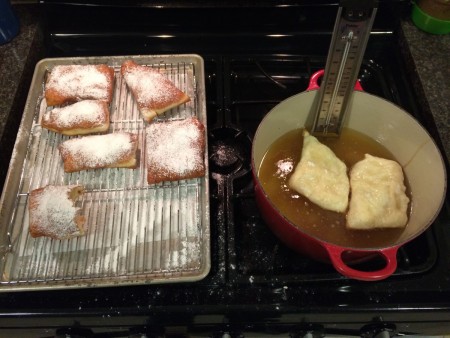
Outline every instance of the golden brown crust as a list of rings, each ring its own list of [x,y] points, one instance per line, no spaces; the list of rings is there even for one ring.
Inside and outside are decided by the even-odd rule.
[[[201,177],[205,175],[204,151],[205,151],[205,126],[196,118],[192,117],[184,120],[152,123],[147,128],[146,133],[146,140],[147,144],[146,151],[147,158],[146,163],[148,184],[153,184],[165,181],[174,181]]]
[[[75,135],[81,135],[104,132],[108,130],[110,122],[110,114],[108,106],[106,102],[98,100],[84,100],[67,106],[54,108],[42,116],[41,125],[42,127],[60,134],[72,136]]]
[[[48,106],[55,106],[87,99],[100,100],[110,103],[112,99],[114,80],[114,70],[110,67],[104,64],[97,65],[58,65],[53,68],[48,76],[45,88],[45,97]]]
[[[167,77],[150,67],[138,65],[133,60],[126,60],[121,67],[121,73],[128,87],[136,101],[140,112],[145,121],[150,122],[157,116],[190,100],[189,96],[178,88]]]
[[[58,186],[49,185],[31,191],[29,197],[29,216],[30,221],[29,228],[30,235],[33,237],[39,237],[44,236],[59,240],[80,236],[84,235],[86,230],[85,225],[86,221],[85,216],[80,214],[80,208],[75,207],[75,201],[84,193],[84,189],[81,185]]]
[[[138,136],[132,133],[123,132],[119,133],[114,133],[103,135],[95,135],[67,140],[59,145],[59,150],[64,163],[64,171],[68,173],[91,169],[104,168],[126,168],[135,169],[138,164],[137,158]]]

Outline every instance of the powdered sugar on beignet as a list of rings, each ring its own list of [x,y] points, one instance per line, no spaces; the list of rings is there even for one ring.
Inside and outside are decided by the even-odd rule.
[[[153,123],[148,126],[146,132],[147,180],[149,184],[165,181],[172,181],[205,176],[204,150],[205,144],[204,126],[197,118],[192,117],[184,120],[161,122]]]
[[[137,165],[137,160],[136,156],[138,143],[138,137],[136,134],[123,132],[101,135],[95,135],[72,139],[65,141],[59,145],[59,150],[63,160],[65,172],[73,172],[90,169],[103,168],[130,168],[135,169]]]
[[[114,77],[114,70],[107,65],[102,64],[98,65],[58,65],[53,68],[49,74],[45,88],[45,96],[48,106],[61,105],[65,103],[74,102],[86,99],[103,100],[101,101],[111,102],[113,89]]]
[[[48,112],[44,113],[41,123],[42,127],[61,134],[68,135],[81,135],[99,132],[104,132],[108,130],[109,126],[109,117],[110,115],[108,106],[106,102],[98,100],[84,100],[67,106],[54,108]]]
[[[74,237],[84,235],[86,230],[85,223],[85,217],[80,214],[80,208],[75,206],[75,202],[84,192],[83,187],[78,185],[58,186],[49,185],[45,187],[36,189],[30,192],[29,201],[29,213],[30,219],[29,232],[32,237],[38,237],[45,236],[60,240]]]
[[[175,86],[175,84],[157,70],[150,67],[138,65],[134,61],[128,60],[123,63],[121,69],[121,73],[137,104],[140,111],[145,121],[149,122],[159,114],[161,114],[168,110],[178,106],[190,100],[189,96]]]

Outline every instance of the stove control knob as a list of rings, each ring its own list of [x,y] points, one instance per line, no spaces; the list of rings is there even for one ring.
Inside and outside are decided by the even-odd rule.
[[[213,338],[244,338],[244,336],[239,332],[233,332],[224,331],[220,332],[214,332],[212,335]]]
[[[292,338],[320,338],[325,337],[325,332],[323,326],[318,324],[306,323],[302,323],[302,324],[295,327],[294,328],[290,333],[289,337]]]
[[[128,337],[131,338],[155,338],[166,337],[164,328],[158,326],[152,325],[148,325],[150,326],[136,327],[130,328],[129,331]]]
[[[363,338],[390,338],[395,336],[396,334],[396,327],[393,323],[383,322],[373,322],[375,323],[368,324],[364,326],[360,329],[360,336]]]
[[[94,336],[94,334],[92,330],[87,328],[77,327],[66,327],[68,328],[63,328],[57,329],[55,334],[55,338],[89,338]]]

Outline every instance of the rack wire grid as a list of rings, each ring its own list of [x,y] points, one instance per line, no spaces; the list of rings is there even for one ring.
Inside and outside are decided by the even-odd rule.
[[[48,64],[41,80],[37,82],[41,93],[34,107],[33,123],[29,132],[27,150],[22,166],[18,190],[9,222],[4,253],[1,261],[2,275],[0,290],[31,289],[63,287],[62,288],[112,285],[193,281],[203,278],[209,270],[209,217],[208,174],[201,178],[148,185],[146,181],[146,152],[145,133],[147,123],[143,121],[136,103],[120,73],[121,58],[104,59],[99,57],[95,62],[112,62],[115,73],[114,95],[110,107],[110,132],[130,131],[138,135],[138,151],[139,165],[137,169],[112,168],[89,170],[65,174],[58,149],[60,143],[70,138],[42,128],[40,124],[41,117],[48,109],[44,97],[45,79],[53,63]],[[67,185],[82,184],[86,191],[77,203],[86,217],[88,226],[87,235],[65,240],[57,240],[46,237],[32,238],[28,230],[29,219],[28,204],[30,191],[48,185]],[[201,65],[195,57],[193,61],[177,58],[173,62],[170,56],[156,59],[149,58],[135,59],[138,63],[154,68],[163,73],[179,88],[190,96],[190,101],[159,116],[156,120],[171,120],[197,116],[206,128],[206,114],[204,107],[204,88]],[[63,62],[85,63],[84,59],[71,59]],[[206,173],[209,165],[205,159]],[[207,160],[207,145],[204,153]]]

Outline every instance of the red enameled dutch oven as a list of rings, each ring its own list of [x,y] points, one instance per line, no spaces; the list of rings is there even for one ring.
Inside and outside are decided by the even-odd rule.
[[[444,201],[447,181],[445,167],[440,151],[425,129],[410,115],[397,106],[381,98],[364,92],[357,87],[353,94],[344,126],[363,133],[385,146],[402,166],[411,190],[411,211],[408,222],[402,234],[393,245],[386,247],[354,248],[341,246],[309,234],[289,221],[274,205],[259,181],[258,174],[262,160],[270,145],[281,136],[294,129],[303,128],[318,95],[317,79],[324,73],[320,71],[312,76],[307,90],[285,100],[272,109],[264,118],[257,129],[252,146],[252,166],[257,203],[264,219],[273,232],[289,247],[318,261],[331,262],[335,269],[346,277],[368,281],[380,280],[388,277],[394,273],[397,267],[397,250],[403,245],[418,236],[429,227],[439,212]],[[385,261],[384,267],[376,271],[361,271],[351,266],[353,261],[374,255],[381,255]]]

